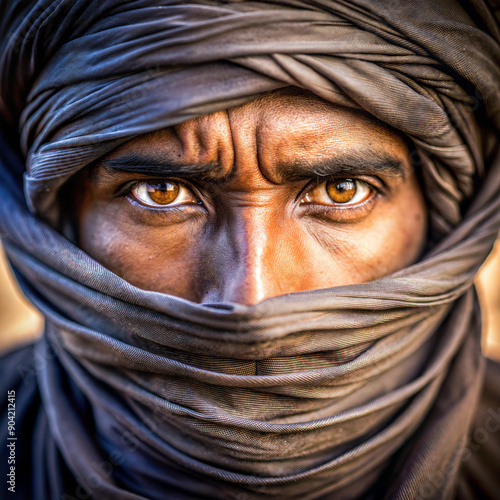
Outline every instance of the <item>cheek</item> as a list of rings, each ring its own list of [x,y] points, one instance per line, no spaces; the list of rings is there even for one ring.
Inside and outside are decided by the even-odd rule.
[[[357,268],[362,274],[360,281],[367,281],[376,279],[392,273],[414,263],[420,256],[425,245],[427,233],[427,213],[425,204],[419,188],[415,181],[395,196],[386,200],[377,207],[377,211],[371,219],[353,238],[354,249],[352,243],[350,246],[357,262]]]
[[[176,224],[168,226],[143,225],[132,222],[119,208],[97,203],[85,211],[80,218],[80,247],[102,265],[127,281],[140,288],[178,295],[194,300],[198,281],[193,263],[197,261],[200,250],[197,235],[197,229],[188,224]]]

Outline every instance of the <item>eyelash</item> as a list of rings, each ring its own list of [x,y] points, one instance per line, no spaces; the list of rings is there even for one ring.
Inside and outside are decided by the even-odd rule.
[[[146,179],[128,181],[120,185],[116,191],[114,195],[115,198],[123,197],[128,195],[138,185],[142,183],[146,183],[151,184],[160,183],[168,181],[174,181],[182,185],[196,194],[196,191],[194,187],[183,180],[176,178],[167,177],[165,178],[144,178]]]

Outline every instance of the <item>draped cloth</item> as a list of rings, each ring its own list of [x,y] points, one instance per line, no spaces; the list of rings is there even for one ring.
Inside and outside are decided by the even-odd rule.
[[[481,392],[484,364],[480,349],[480,314],[471,281],[490,251],[500,226],[500,32],[495,2],[446,0],[404,2],[393,0],[338,0],[253,2],[142,0],[1,0],[0,125],[0,235],[24,292],[46,317],[45,333],[35,346],[29,379],[33,458],[30,466],[33,498],[186,499],[450,498],[467,493],[458,489],[468,430]],[[249,307],[236,304],[202,305],[161,293],[137,289],[103,267],[75,246],[60,193],[77,172],[132,137],[254,100],[275,89],[291,85],[304,88],[333,103],[365,111],[406,135],[415,146],[413,165],[421,173],[434,241],[420,262],[370,283],[282,295]]]

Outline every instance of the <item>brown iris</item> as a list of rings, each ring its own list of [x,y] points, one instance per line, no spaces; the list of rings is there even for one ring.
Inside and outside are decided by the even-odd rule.
[[[354,181],[350,179],[343,179],[337,180],[333,179],[326,183],[326,189],[329,196],[334,202],[339,203],[346,203],[352,200],[356,193],[356,185]]]
[[[171,203],[176,200],[179,194],[180,189],[178,183],[166,182],[158,182],[160,183],[148,184],[147,187],[147,191],[148,195],[153,202],[160,205],[166,205]]]

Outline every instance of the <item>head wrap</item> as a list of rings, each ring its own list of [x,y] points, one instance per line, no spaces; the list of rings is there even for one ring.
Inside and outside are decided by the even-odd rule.
[[[41,362],[36,371],[45,417],[36,420],[35,446],[49,457],[37,466],[38,498],[59,498],[65,488],[60,470],[67,468],[94,498],[132,499],[147,498],[297,498],[450,498],[456,486],[465,439],[481,387],[480,319],[471,280],[493,245],[500,223],[500,160],[498,138],[500,127],[500,33],[495,8],[481,0],[457,1],[338,0],[253,2],[142,0],[8,0],[2,1],[0,80],[1,144],[0,233],[24,291],[46,317],[46,331],[36,348]],[[249,307],[236,304],[202,305],[164,294],[137,289],[98,264],[62,235],[65,217],[57,192],[75,173],[130,138],[249,101],[288,84],[307,89],[331,102],[364,110],[408,136],[416,146],[415,164],[422,174],[433,226],[440,239],[420,262],[374,282],[274,297]],[[438,470],[444,479],[429,490],[426,479]],[[28,210],[21,191],[23,178]]]

